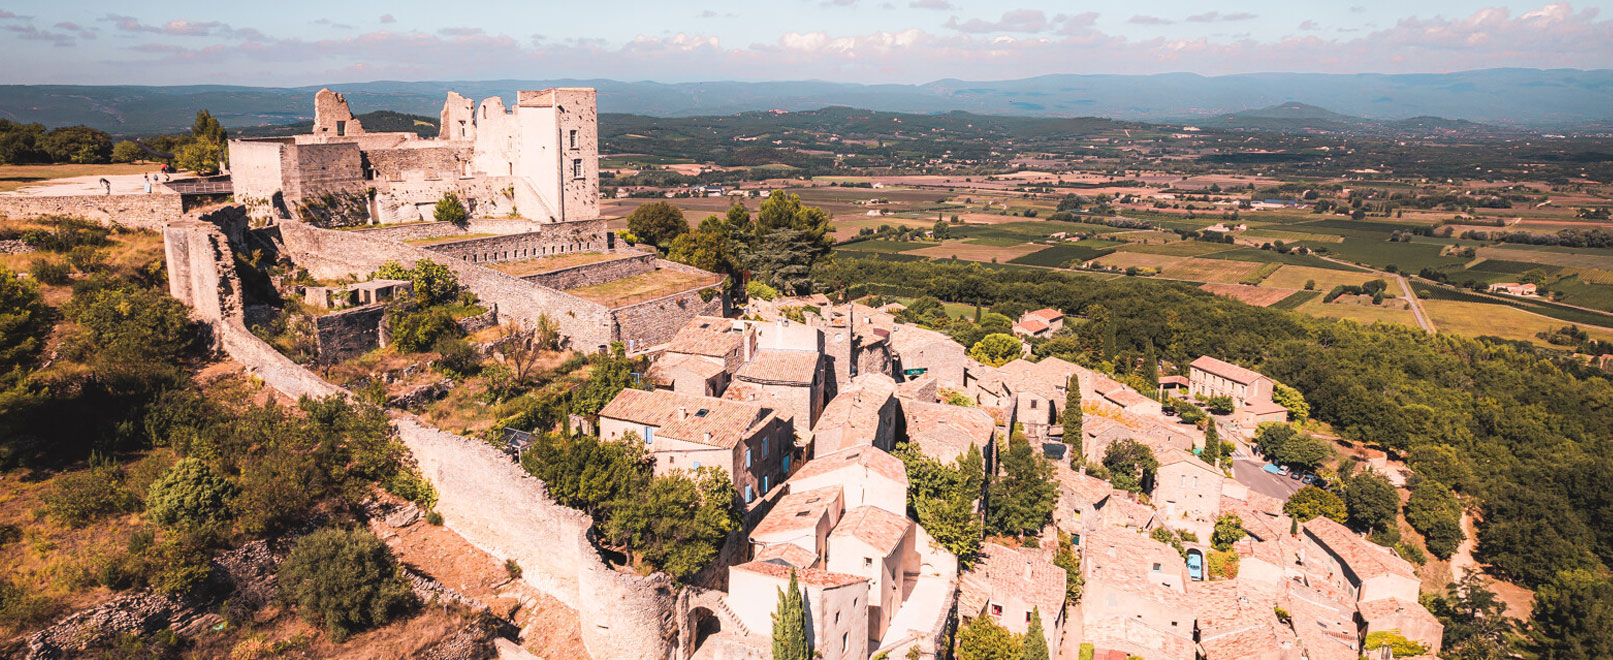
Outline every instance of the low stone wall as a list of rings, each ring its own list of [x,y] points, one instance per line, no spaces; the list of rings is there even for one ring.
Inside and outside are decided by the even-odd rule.
[[[382,224],[417,221],[433,217],[435,204],[445,193],[452,192],[461,199],[469,214],[487,216],[506,216],[519,211],[511,194],[514,179],[506,177],[478,177],[474,178],[452,178],[428,180],[372,181],[376,192],[370,212],[372,218]]]
[[[372,304],[317,316],[313,318],[316,334],[318,361],[323,364],[332,364],[369,351],[383,345],[382,329],[387,309],[386,305]]]
[[[499,321],[497,304],[487,311],[477,315],[460,319],[456,322],[461,331],[466,334],[472,334],[481,330],[498,325]]]
[[[428,250],[447,256],[479,264],[498,263],[580,252],[601,251],[608,249],[603,221],[590,221],[544,224],[542,231],[501,235],[423,246]]]
[[[160,231],[166,223],[180,220],[185,213],[181,196],[175,193],[41,196],[27,195],[0,195],[0,215],[12,219],[25,219],[49,216],[75,216],[106,223],[114,223],[136,228]]]
[[[552,289],[564,290],[600,284],[656,270],[655,266],[656,258],[654,254],[631,251],[625,251],[618,255],[606,260],[525,276],[521,278]]]
[[[463,226],[445,222],[422,222],[375,227],[353,230],[367,236],[402,242],[402,241],[437,238],[477,233],[494,234],[512,234],[543,230],[549,223],[538,223],[530,220],[514,219],[475,218],[470,220]]]

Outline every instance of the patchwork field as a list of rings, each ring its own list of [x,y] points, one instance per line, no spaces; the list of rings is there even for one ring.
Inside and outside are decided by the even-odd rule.
[[[1040,250],[1042,246],[1030,244],[1021,244],[1013,246],[999,246],[971,244],[958,240],[948,240],[939,245],[913,250],[906,251],[907,254],[919,255],[934,258],[955,258],[970,261],[992,261],[1007,262]]]
[[[1613,256],[1578,251],[1534,250],[1525,250],[1503,247],[1479,247],[1477,251],[1478,256],[1490,259],[1569,267],[1601,269],[1613,269]]]
[[[1405,308],[1395,309],[1383,306],[1331,303],[1322,303],[1319,297],[1295,307],[1295,311],[1323,318],[1347,319],[1365,324],[1377,322],[1396,323],[1412,327],[1418,327],[1415,316],[1411,310]]]
[[[1165,269],[1162,273],[1165,277],[1201,282],[1235,284],[1260,267],[1258,263],[1227,260],[1188,258]]]
[[[1294,294],[1295,290],[1242,285],[1238,284],[1207,283],[1202,285],[1201,289],[1214,294],[1230,297],[1258,307],[1267,307],[1279,302]]]
[[[1107,251],[1074,244],[1065,244],[1045,248],[1012,260],[1010,263],[1050,267],[1068,267],[1073,263],[1079,264],[1108,253]]]
[[[1429,299],[1422,301],[1424,310],[1440,331],[1471,336],[1494,336],[1530,342],[1545,346],[1550,345],[1536,337],[1536,333],[1568,325],[1563,321],[1542,316],[1508,306],[1466,301]],[[1592,338],[1607,341],[1613,341],[1613,329],[1580,324]]]
[[[1271,241],[1280,240],[1286,242],[1308,241],[1330,243],[1340,243],[1344,241],[1343,237],[1338,235],[1271,229],[1251,229],[1240,233],[1239,236],[1249,239],[1259,239],[1263,241]]]
[[[1316,290],[1325,292],[1338,285],[1358,286],[1379,276],[1368,272],[1338,270],[1288,264],[1280,268],[1263,282],[1260,286],[1282,289],[1303,289],[1308,281],[1314,281]]]
[[[1196,240],[1194,241],[1183,241],[1161,244],[1141,244],[1129,245],[1123,248],[1124,251],[1152,254],[1183,256],[1198,256],[1235,249],[1235,247],[1229,245]]]

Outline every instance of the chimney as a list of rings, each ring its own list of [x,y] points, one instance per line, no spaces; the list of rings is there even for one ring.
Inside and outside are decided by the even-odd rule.
[[[704,443],[710,445],[712,441],[712,434],[709,430],[703,433]]]
[[[687,407],[683,406],[678,406],[677,411],[678,419],[680,420],[687,419],[688,415]]]

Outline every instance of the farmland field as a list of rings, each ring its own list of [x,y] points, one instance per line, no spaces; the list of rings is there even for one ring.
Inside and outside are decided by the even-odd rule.
[[[1479,247],[1477,251],[1478,256],[1488,259],[1504,260],[1548,265],[1603,269],[1613,269],[1613,256],[1584,252],[1533,250],[1520,250],[1507,247]]]
[[[1357,286],[1380,276],[1371,273],[1321,268],[1289,264],[1282,267],[1263,282],[1261,286],[1282,289],[1303,289],[1307,281],[1315,281],[1315,290],[1326,291],[1337,285],[1348,285]]]
[[[1098,264],[1106,266],[1115,266],[1123,268],[1140,267],[1164,269],[1187,260],[1187,257],[1143,253],[1128,251],[1117,251],[1099,259]]]
[[[1291,290],[1233,284],[1213,283],[1205,283],[1200,288],[1208,292],[1233,298],[1258,307],[1268,307],[1285,299],[1296,292]]]
[[[1351,240],[1340,244],[1327,246],[1334,255],[1347,260],[1382,268],[1393,265],[1405,272],[1415,273],[1424,268],[1445,269],[1459,267],[1467,260],[1439,255],[1444,246],[1433,244],[1391,242],[1384,240]]]
[[[936,245],[933,241],[912,241],[912,242],[871,239],[843,244],[841,249],[863,252],[876,252],[893,253],[909,251]]]
[[[1567,325],[1563,321],[1545,317],[1502,305],[1452,300],[1423,300],[1423,307],[1440,332],[1447,332],[1471,336],[1495,336],[1547,345],[1544,341],[1535,337],[1535,333]],[[1581,325],[1593,338],[1606,341],[1613,340],[1613,329]]]
[[[1123,250],[1129,252],[1182,256],[1198,256],[1216,252],[1238,249],[1234,246],[1204,241],[1180,241],[1166,244],[1136,244],[1124,246]]]
[[[989,262],[994,259],[1004,262],[1038,251],[1042,246],[1027,244],[1008,246],[974,245],[955,240],[949,240],[941,244],[914,250],[909,250],[905,253],[934,258],[948,258],[955,257],[961,260]]]
[[[1343,242],[1344,237],[1334,234],[1313,233],[1272,229],[1251,229],[1240,233],[1242,237],[1267,240],[1267,241],[1278,240],[1288,242],[1307,241],[1337,243]]]
[[[1323,294],[1318,291],[1308,291],[1301,290],[1292,293],[1283,299],[1269,306],[1274,309],[1294,310],[1308,302],[1317,298]]]
[[[1161,275],[1175,279],[1183,279],[1198,282],[1235,284],[1261,266],[1252,262],[1244,262],[1228,260],[1189,258],[1165,268]]]
[[[1059,245],[1050,247],[1013,259],[1010,263],[1052,267],[1064,267],[1072,261],[1083,262],[1106,254],[1108,252],[1078,245]]]
[[[1380,321],[1388,323],[1395,323],[1418,328],[1415,316],[1411,310],[1403,308],[1395,309],[1385,306],[1363,305],[1347,303],[1324,303],[1318,298],[1296,306],[1295,311],[1318,317],[1327,318],[1347,319],[1366,324]]]

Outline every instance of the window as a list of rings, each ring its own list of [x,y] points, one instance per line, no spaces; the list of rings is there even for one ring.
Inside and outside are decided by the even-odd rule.
[[[755,496],[753,487],[751,485],[747,484],[745,488],[745,499],[746,503],[750,503],[754,501]]]
[[[770,491],[770,476],[764,476],[762,480],[762,490],[764,493]]]
[[[1157,572],[1161,571],[1162,567],[1160,563],[1152,563],[1152,571]]]
[[[578,131],[574,129],[569,131],[569,147],[573,149],[577,148],[578,136]]]
[[[770,439],[764,437],[762,443],[762,456],[764,459],[768,457],[769,453],[769,449]]]
[[[788,454],[782,460],[782,469],[785,474],[789,473],[791,458]]]
[[[581,178],[584,176],[582,159],[573,159],[572,164],[572,176],[575,178]]]
[[[1002,613],[1003,609],[1001,605],[993,603],[989,607],[989,611],[991,615],[1000,617]]]
[[[701,467],[701,462],[699,461],[694,461],[693,464],[693,468],[697,470]]]
[[[865,568],[872,567],[872,558],[866,557],[864,559],[864,564]]]
[[[643,435],[645,444],[653,444],[655,427],[645,426]]]
[[[835,622],[837,625],[840,621],[840,612],[837,611],[835,614]]]
[[[1030,612],[1026,612],[1025,617],[1026,622],[1028,623],[1031,621],[1032,613]]]
[[[843,633],[842,638],[842,652],[848,651],[848,643],[849,633]]]
[[[745,467],[749,469],[752,465],[752,449],[746,449],[745,456]]]
[[[1034,399],[1033,398],[1030,402],[1030,406],[1032,410],[1037,409],[1038,405],[1038,402]]]

